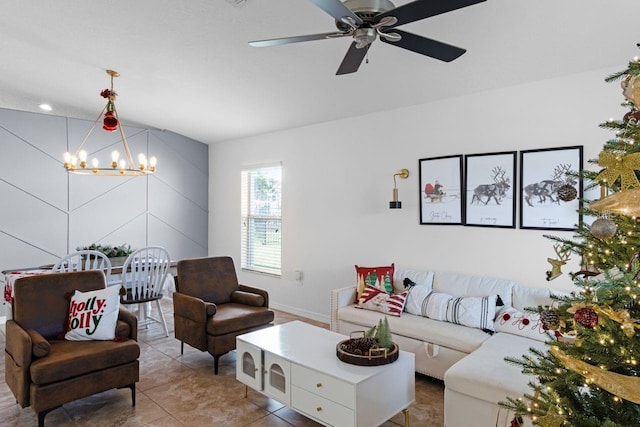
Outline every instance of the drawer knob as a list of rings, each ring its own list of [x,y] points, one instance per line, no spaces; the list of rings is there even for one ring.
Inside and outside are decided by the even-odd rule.
[[[258,372],[260,370],[258,368],[254,368],[254,372]]]
[[[321,383],[317,383],[316,386],[317,388],[321,388],[322,386],[322,384]]]
[[[321,412],[322,411],[322,407],[317,407],[316,410],[317,412]]]
[[[268,371],[265,369],[263,372],[263,374],[268,374]]]

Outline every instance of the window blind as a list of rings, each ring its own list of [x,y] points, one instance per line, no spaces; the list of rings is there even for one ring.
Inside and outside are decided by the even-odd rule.
[[[282,166],[278,165],[242,170],[241,175],[241,268],[276,275],[281,275],[281,231],[282,227],[281,208]]]

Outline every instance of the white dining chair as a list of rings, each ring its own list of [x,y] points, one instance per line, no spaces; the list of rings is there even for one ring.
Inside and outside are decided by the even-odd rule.
[[[169,271],[170,259],[168,251],[160,246],[150,246],[136,250],[125,261],[122,268],[122,284],[126,290],[126,294],[121,296],[121,305],[137,305],[137,313],[140,326],[144,325],[148,326],[150,322],[157,322],[163,325],[165,335],[169,337],[166,321],[159,301],[163,298],[163,288]],[[150,304],[155,301],[160,319],[153,317],[150,312]]]
[[[84,250],[69,254],[61,258],[52,268],[52,272],[70,272],[90,270],[102,270],[105,275],[106,283],[109,283],[111,276],[112,265],[108,257],[101,252],[93,250]]]

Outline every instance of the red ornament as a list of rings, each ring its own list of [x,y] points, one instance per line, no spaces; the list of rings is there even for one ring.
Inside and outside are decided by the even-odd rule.
[[[577,310],[574,315],[574,319],[577,323],[586,328],[592,329],[597,325],[598,321],[598,316],[596,312],[592,309],[588,307],[584,307]]]
[[[104,114],[106,115],[105,116],[103,122],[103,129],[106,131],[112,132],[116,130],[117,130],[118,122],[117,118],[115,117],[113,112],[109,111]]]
[[[104,98],[108,98],[111,94],[112,93],[109,89],[105,89],[99,94]]]
[[[626,123],[632,119],[637,123],[640,119],[640,110],[634,110],[626,113],[623,117],[623,122]]]

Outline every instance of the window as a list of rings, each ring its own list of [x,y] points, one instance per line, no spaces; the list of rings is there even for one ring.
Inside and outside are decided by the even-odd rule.
[[[281,195],[282,167],[279,165],[245,170],[241,174],[241,268],[254,271],[277,275],[281,275]]]

